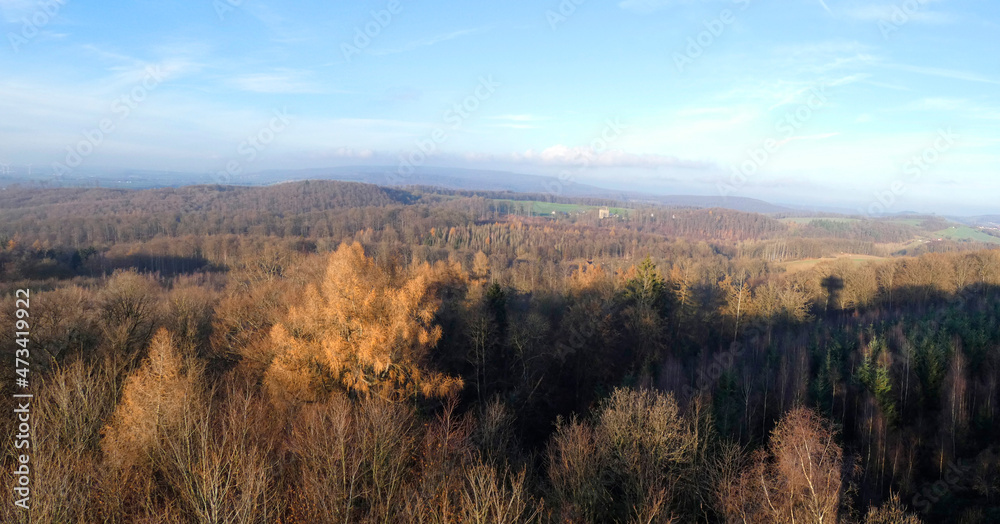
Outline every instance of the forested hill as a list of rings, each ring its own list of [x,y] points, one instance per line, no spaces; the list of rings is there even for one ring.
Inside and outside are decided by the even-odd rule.
[[[742,241],[766,239],[789,231],[787,225],[764,215],[724,209],[669,208],[651,204],[632,204],[608,199],[553,197],[547,195],[489,191],[458,191],[424,187],[397,189],[350,182],[328,181],[302,181],[263,187],[199,186],[139,190],[95,189],[8,189],[0,192],[0,235],[33,237],[59,244],[85,240],[100,243],[151,239],[157,236],[260,233],[279,236],[331,237],[360,228],[383,230],[388,224],[405,235],[425,235],[429,230],[496,222],[515,216],[530,224],[543,224],[573,227],[601,227],[696,240]],[[616,212],[615,218],[600,222],[595,208],[610,204]]]
[[[0,348],[31,347],[34,406],[34,522],[576,522],[696,522],[896,524],[1000,522],[1000,251],[992,232],[932,217],[773,216],[715,208],[703,209],[501,192],[477,192],[310,181],[259,187],[198,186],[137,191],[9,188],[0,192],[0,326]],[[260,518],[240,520],[204,517],[205,507],[232,508]],[[0,368],[0,397],[13,400],[15,367]],[[11,490],[3,491],[0,522],[15,522]],[[17,459],[8,445],[0,461],[9,486]],[[30,322],[32,339],[15,340],[17,321]],[[0,418],[0,434],[15,435],[15,417]],[[515,507],[507,521],[481,510]]]
[[[362,230],[370,230],[373,239],[432,245],[442,242],[470,245],[508,239],[507,227],[523,227],[535,256],[544,257],[554,246],[558,256],[589,256],[602,253],[634,254],[664,238],[717,243],[775,261],[850,253],[885,256],[901,250],[909,254],[954,249],[963,237],[950,231],[940,232],[952,224],[938,217],[921,219],[785,218],[721,208],[683,207],[613,199],[556,197],[539,193],[452,190],[428,187],[388,188],[368,184],[334,181],[301,181],[262,187],[220,186],[194,186],[138,190],[62,188],[42,189],[12,186],[0,191],[0,240],[15,238],[48,246],[86,245],[98,248],[112,244],[193,235],[247,234],[316,239],[342,238]],[[990,242],[999,238],[968,229],[966,241]],[[601,220],[597,212],[600,206],[610,206],[613,217]],[[549,236],[559,237],[559,241],[541,241]]]
[[[178,212],[183,213],[206,211],[235,214],[242,210],[268,210],[275,213],[297,213],[351,207],[381,206],[411,203],[415,198],[408,192],[361,183],[305,181],[279,184],[263,188],[237,186],[199,185],[171,188],[148,189],[135,191],[119,189],[85,188],[21,189],[13,187],[0,192],[0,210],[21,214],[38,210],[66,215],[95,215],[122,210],[142,211],[148,213]]]

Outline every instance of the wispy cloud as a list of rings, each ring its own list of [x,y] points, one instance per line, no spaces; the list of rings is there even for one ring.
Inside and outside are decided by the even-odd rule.
[[[855,5],[845,10],[844,14],[849,18],[865,22],[877,22],[881,20],[890,20],[900,9],[898,3],[884,3],[879,4]],[[933,10],[925,5],[936,0],[921,0],[919,10],[911,10],[905,14],[907,21],[929,24],[947,24],[959,21],[959,17],[953,13]]]
[[[866,79],[871,75],[860,73],[810,85],[806,85],[788,94],[780,101],[768,107],[767,111],[769,112],[779,107],[790,104],[802,101],[818,89],[824,89],[828,87],[838,87],[858,82]]]
[[[867,84],[887,89],[899,91],[912,91],[912,89],[908,87],[890,83],[870,80],[863,81]]]
[[[982,83],[1000,85],[1000,81],[977,74],[963,71],[941,68],[918,66],[914,66],[903,64],[883,64],[887,67],[903,71],[930,76]]]
[[[683,160],[673,156],[653,154],[638,154],[626,152],[622,150],[610,150],[598,152],[588,147],[573,147],[562,145],[555,145],[538,152],[531,150],[518,154],[511,155],[511,160],[518,162],[551,166],[579,166],[583,165],[599,167],[641,167],[645,168],[676,167],[699,169],[707,168],[711,165],[703,162]]]
[[[376,158],[377,153],[371,149],[366,148],[362,149],[344,147],[340,147],[332,150],[320,153],[316,156],[323,158],[346,159],[350,159],[367,160]]]
[[[677,113],[678,116],[692,116],[715,115],[724,115],[730,113],[733,109],[730,107],[689,107],[681,109]]]
[[[385,100],[393,102],[414,102],[420,100],[422,93],[419,89],[411,86],[399,86],[391,88],[386,91]]]
[[[484,30],[484,28],[474,28],[455,31],[449,33],[441,34],[413,41],[399,47],[393,48],[371,50],[370,54],[378,56],[401,53],[424,47],[432,46],[439,43],[470,35],[475,34]]]
[[[810,140],[822,140],[840,135],[840,132],[833,132],[829,133],[813,135],[795,136],[789,137],[778,142],[779,145],[783,145],[793,141]]]
[[[548,118],[529,114],[510,114],[508,115],[498,115],[489,117],[489,119],[496,120],[503,120],[515,122],[535,122],[549,119]]]
[[[329,91],[314,81],[310,72],[286,69],[265,73],[249,73],[230,78],[227,82],[229,86],[238,90],[255,93],[278,94],[317,94]]]
[[[302,43],[310,40],[315,35],[310,26],[294,22],[287,17],[277,12],[271,7],[262,2],[244,2],[242,6],[250,15],[261,23],[267,30],[273,42],[281,44],[289,44]]]
[[[537,123],[548,119],[547,118],[529,114],[511,114],[507,115],[501,115],[488,117],[488,120],[498,120],[502,123],[488,124],[486,127],[516,129],[522,130],[529,129],[537,129],[540,127]]]
[[[695,3],[695,0],[623,0],[618,3],[619,8],[641,14],[646,14],[677,5]]]
[[[968,101],[963,99],[944,97],[926,97],[918,100],[906,105],[904,110],[911,111],[954,111],[962,109],[966,107]]]
[[[140,81],[153,71],[161,81],[168,81],[198,72],[204,67],[196,53],[181,43],[175,48],[156,49],[152,54],[159,56],[155,59],[138,58],[107,47],[87,43],[80,48],[101,62],[110,74],[99,78],[102,92],[112,92]]]
[[[501,128],[520,129],[537,129],[538,126],[531,124],[507,123],[501,123],[499,124],[491,124],[487,127]]]
[[[31,0],[0,0],[0,13],[2,13],[4,21],[8,23],[13,23],[19,21],[21,17],[28,15],[39,9],[35,2]]]

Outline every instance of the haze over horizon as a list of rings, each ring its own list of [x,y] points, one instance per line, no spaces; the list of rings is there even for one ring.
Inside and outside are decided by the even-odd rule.
[[[1000,85],[1000,6],[987,2],[928,0],[885,1],[795,0],[781,3],[750,0],[561,0],[529,6],[492,2],[446,6],[392,0],[340,5],[309,1],[292,5],[254,0],[150,1],[97,5],[64,0],[0,0],[5,38],[0,64],[0,175],[52,172],[54,176],[105,168],[205,173],[204,182],[260,170],[390,165],[404,178],[411,165],[456,167],[559,176],[590,185],[660,193],[743,196],[772,202],[843,207],[877,213],[920,211],[967,215],[999,213]]]

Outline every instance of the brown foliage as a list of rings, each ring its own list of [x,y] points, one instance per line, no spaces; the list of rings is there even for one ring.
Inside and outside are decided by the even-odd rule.
[[[207,344],[212,325],[213,305],[216,301],[214,294],[204,287],[192,285],[173,288],[167,296],[167,317],[169,324],[169,328],[175,335],[178,344],[194,354],[204,354],[208,349]]]
[[[414,445],[412,412],[405,406],[375,398],[367,398],[355,405],[343,395],[334,395],[326,401],[305,406],[293,427],[291,449],[297,459],[300,476],[291,500],[293,516],[305,522],[353,523],[372,519],[385,522],[397,518],[404,507],[404,487],[412,467]]]
[[[274,477],[276,470],[273,439],[268,438],[274,418],[267,408],[267,404],[250,393],[236,391],[217,412],[208,407],[196,406],[186,410],[177,434],[165,440],[158,451],[156,467],[176,497],[184,514],[198,522],[213,523],[267,524],[275,521],[282,511],[282,502],[278,500]]]
[[[736,488],[738,492],[728,504],[727,519],[758,523],[790,523],[794,522],[831,523],[836,522],[840,505],[841,487],[842,451],[834,440],[834,433],[829,423],[809,409],[796,408],[786,414],[771,435],[767,453],[762,450],[755,454],[752,465],[743,473]]]
[[[523,469],[514,475],[505,468],[498,471],[488,464],[478,463],[466,469],[466,489],[462,492],[461,515],[459,522],[466,522],[478,524],[506,524],[529,523],[539,521],[544,504],[534,502],[525,487],[525,473]]]
[[[96,508],[90,487],[95,484],[100,457],[99,449],[100,429],[114,408],[115,392],[110,379],[99,366],[76,362],[66,367],[57,370],[43,382],[33,403],[34,439],[30,450],[33,474],[31,522],[42,523],[84,522],[94,520]]]
[[[668,522],[672,520],[671,510],[677,504],[681,479],[694,457],[697,441],[688,422],[680,413],[673,396],[647,391],[616,389],[600,407],[594,426],[574,420],[559,425],[549,445],[548,456],[549,476],[561,517],[572,521],[603,522],[615,515],[631,514],[634,520],[645,522]]]
[[[108,461],[113,467],[127,469],[148,464],[162,439],[169,438],[178,431],[192,407],[204,401],[200,383],[201,371],[196,362],[185,358],[180,354],[170,333],[162,328],[155,336],[149,347],[149,355],[140,367],[126,379],[121,401],[105,431],[105,438],[102,444]]]
[[[151,278],[132,271],[117,271],[108,281],[97,300],[99,323],[105,338],[105,355],[112,358],[117,371],[127,369],[138,356],[140,351],[150,339],[154,329],[159,297],[161,290],[156,281]]]
[[[284,322],[275,326],[271,332],[271,340],[277,354],[267,373],[266,380],[274,396],[301,400],[316,400],[330,390],[340,389],[357,394],[397,399],[420,394],[429,397],[440,397],[459,390],[463,384],[458,380],[426,369],[428,353],[441,337],[441,329],[432,323],[439,304],[432,291],[437,273],[429,264],[420,265],[409,278],[399,283],[390,270],[380,266],[366,256],[360,244],[351,245],[343,244],[330,257],[325,278],[320,285],[308,287],[297,306],[293,306]]]
[[[92,348],[96,345],[100,329],[94,315],[94,300],[93,293],[79,286],[73,285],[35,294],[31,310],[33,331],[37,339],[36,351],[47,357],[45,364],[50,364],[56,361],[60,361],[70,355],[78,355]],[[42,361],[36,354],[36,362]]]
[[[914,515],[906,512],[905,507],[901,504],[898,493],[893,493],[888,500],[878,507],[874,507],[870,508],[864,520],[864,524],[921,524],[922,521]]]

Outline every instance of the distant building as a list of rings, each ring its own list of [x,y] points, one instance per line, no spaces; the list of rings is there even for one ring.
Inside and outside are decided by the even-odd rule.
[[[611,217],[609,208],[605,206],[606,207],[603,207],[599,208],[599,219],[603,219]]]

